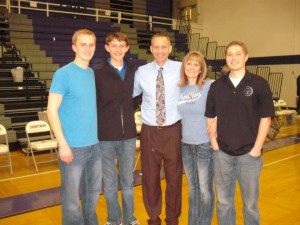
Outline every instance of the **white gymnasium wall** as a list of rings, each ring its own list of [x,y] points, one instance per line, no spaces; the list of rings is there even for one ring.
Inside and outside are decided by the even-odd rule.
[[[201,31],[201,36],[207,36],[212,41],[218,41],[219,45],[225,45],[233,40],[242,40],[248,47],[250,57],[282,56],[287,55],[300,55],[300,0],[208,0],[198,0],[198,26],[193,28],[193,32]],[[271,72],[283,72],[284,76],[281,97],[286,100],[290,107],[295,107],[296,85],[296,78],[300,73],[300,64],[295,65],[281,65],[271,66]]]

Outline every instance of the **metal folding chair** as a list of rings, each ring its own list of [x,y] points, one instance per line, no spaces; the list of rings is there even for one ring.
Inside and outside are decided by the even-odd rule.
[[[9,167],[10,169],[11,174],[13,174],[13,171],[12,166],[10,153],[9,149],[9,145],[8,140],[6,128],[2,125],[0,123],[0,136],[4,136],[5,141],[3,142],[5,143],[0,143],[0,155],[6,155],[6,160],[2,161],[1,159],[1,163],[0,167]],[[5,164],[2,164],[3,163]]]
[[[27,140],[28,144],[27,155],[27,164],[29,167],[29,162],[30,154],[31,154],[36,170],[38,173],[38,169],[37,164],[42,163],[56,161],[57,159],[57,146],[58,148],[57,142],[54,138],[49,125],[47,122],[40,120],[36,120],[38,121],[32,121],[28,123],[27,124],[25,129],[26,131]],[[50,159],[41,161],[37,161],[36,158],[35,153],[40,152],[46,153],[44,152],[49,151],[50,151]],[[56,155],[53,154],[56,153]],[[38,157],[41,158],[43,157]]]

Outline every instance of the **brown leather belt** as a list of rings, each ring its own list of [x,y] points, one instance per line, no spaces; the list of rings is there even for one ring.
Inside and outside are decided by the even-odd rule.
[[[152,126],[144,124],[143,125],[154,128],[160,129],[164,129],[172,127],[178,124],[179,122],[180,124],[180,120],[175,123],[170,125],[162,126],[164,125]]]

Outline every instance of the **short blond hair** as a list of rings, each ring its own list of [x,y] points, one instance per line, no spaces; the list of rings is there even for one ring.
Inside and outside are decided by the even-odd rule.
[[[73,35],[72,40],[72,44],[75,44],[78,38],[78,36],[83,35],[88,35],[93,36],[93,37],[95,41],[96,44],[96,37],[94,32],[88,29],[81,29],[76,31],[75,32]]]
[[[228,49],[232,46],[236,46],[236,45],[241,47],[245,55],[248,55],[248,51],[247,47],[243,42],[239,41],[231,41],[226,47],[225,51],[225,55],[227,55],[227,53]]]

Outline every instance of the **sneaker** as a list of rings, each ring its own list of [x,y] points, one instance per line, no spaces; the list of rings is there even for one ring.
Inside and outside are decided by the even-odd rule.
[[[132,222],[128,225],[140,225],[138,221],[137,220]]]

